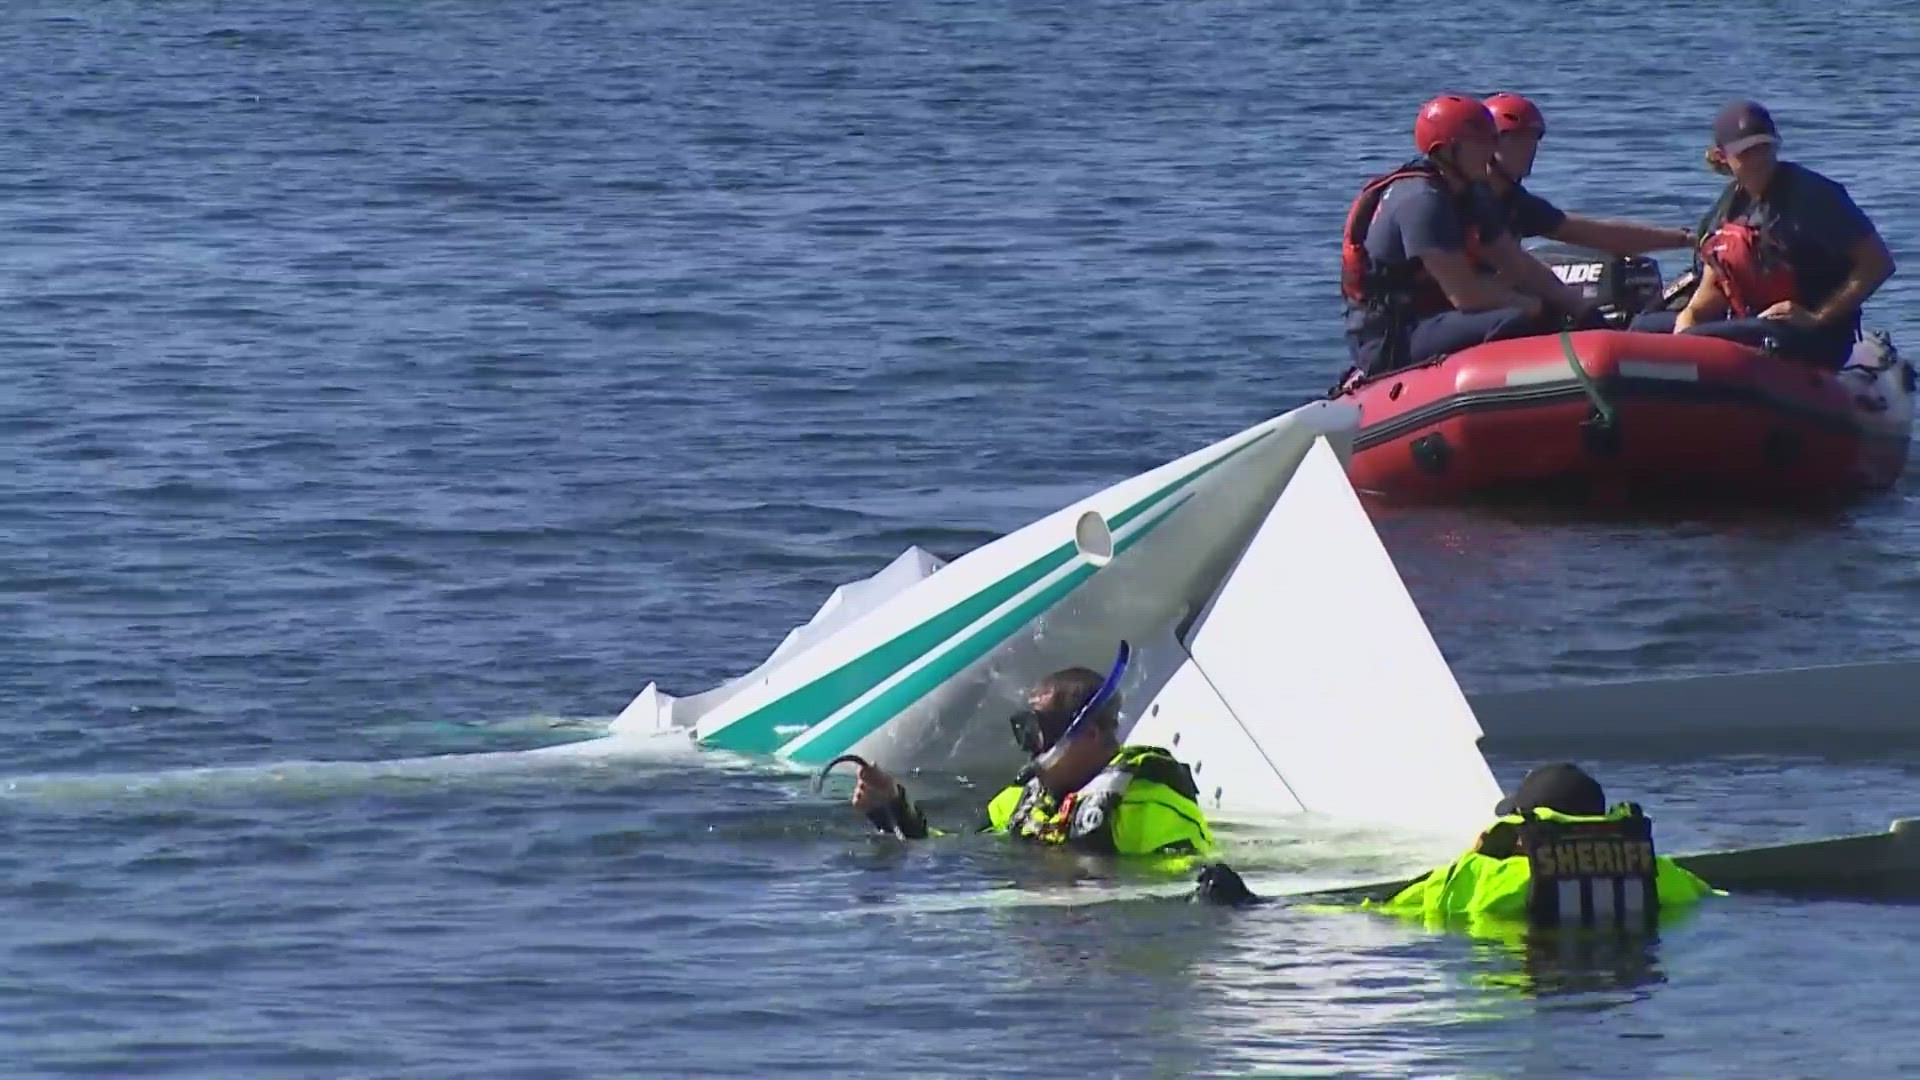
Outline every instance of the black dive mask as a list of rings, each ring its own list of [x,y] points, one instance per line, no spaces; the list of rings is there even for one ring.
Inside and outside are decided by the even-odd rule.
[[[1047,719],[1060,720],[1057,712],[1041,712],[1030,707],[1012,715],[1009,720],[1016,742],[1031,757],[1039,757],[1070,737],[1094,715],[1114,693],[1130,661],[1131,651],[1129,644],[1122,640],[1111,671],[1097,691],[1059,727],[1059,734],[1050,740],[1047,736]]]
[[[1058,724],[1057,714],[1045,714],[1031,707],[1010,715],[1009,722],[1016,742],[1029,757],[1036,757],[1050,747],[1046,734],[1047,726],[1045,719],[1052,715],[1056,720],[1056,725],[1063,731],[1065,726]]]

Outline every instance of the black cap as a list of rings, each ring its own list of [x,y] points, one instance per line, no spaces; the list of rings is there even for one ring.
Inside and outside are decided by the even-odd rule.
[[[1495,807],[1496,814],[1503,817],[1537,808],[1543,808],[1574,816],[1600,816],[1608,812],[1605,795],[1599,782],[1575,764],[1557,763],[1536,768],[1526,775],[1515,794],[1501,800]]]
[[[1739,100],[1726,105],[1717,115],[1714,125],[1714,145],[1723,148],[1760,136],[1771,136],[1774,141],[1779,141],[1779,131],[1770,113],[1762,104],[1749,100]]]

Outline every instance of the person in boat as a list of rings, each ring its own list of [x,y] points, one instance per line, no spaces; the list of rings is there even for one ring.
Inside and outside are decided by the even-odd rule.
[[[1161,747],[1121,744],[1117,736],[1122,698],[1114,688],[1122,663],[1106,680],[1087,667],[1066,668],[1044,678],[1027,692],[1027,707],[1009,718],[1014,736],[1031,760],[1027,768],[991,800],[973,830],[1097,854],[1151,857],[1162,870],[1183,872],[1216,853],[1216,844],[1189,768]],[[851,804],[878,827],[910,840],[937,834],[904,786],[879,767],[861,761]],[[1245,887],[1231,871],[1222,876],[1217,864],[1200,869],[1195,898],[1236,903]]]
[[[1559,326],[1559,317],[1588,317],[1591,304],[1519,245],[1485,183],[1498,135],[1492,114],[1477,98],[1445,94],[1423,105],[1413,131],[1420,157],[1399,168],[1368,180],[1350,208],[1343,237],[1341,288],[1346,304],[1346,335],[1354,370],[1349,379],[1378,376],[1487,342],[1542,333]]]
[[[1495,805],[1496,821],[1480,835],[1471,850],[1407,886],[1381,904],[1368,900],[1362,907],[1439,926],[1463,920],[1471,927],[1528,926],[1546,928],[1590,925],[1642,931],[1690,909],[1706,896],[1723,893],[1654,848],[1651,822],[1636,803],[1608,806],[1601,784],[1576,764],[1556,763],[1531,770],[1514,793]]]
[[[1487,175],[1488,185],[1503,212],[1507,229],[1517,238],[1543,237],[1624,256],[1674,249],[1693,249],[1694,230],[1599,219],[1567,213],[1524,186],[1547,128],[1541,111],[1530,99],[1516,93],[1502,92],[1483,99],[1498,129],[1497,143]]]
[[[1769,111],[1756,101],[1744,100],[1727,105],[1716,118],[1707,163],[1732,179],[1702,230],[1700,277],[1692,297],[1680,311],[1650,312],[1634,319],[1633,330],[1701,334],[1766,348],[1835,370],[1845,365],[1860,334],[1861,307],[1895,271],[1894,260],[1872,222],[1841,184],[1801,164],[1779,159],[1780,133]]]

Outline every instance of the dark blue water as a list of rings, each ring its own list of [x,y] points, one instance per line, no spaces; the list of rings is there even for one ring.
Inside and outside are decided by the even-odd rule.
[[[1528,1075],[1880,1075],[1920,1061],[1904,1005],[1919,954],[1910,909],[1734,898],[1667,935],[1649,954],[1565,964],[1359,918],[1274,909],[1233,916],[1142,898],[1062,906],[1072,869],[971,840],[895,851],[793,777],[691,757],[554,761],[516,751],[592,735],[650,678],[685,693],[753,664],[832,589],[916,543],[945,556],[1315,395],[1340,369],[1334,237],[1359,179],[1405,157],[1414,108],[1439,89],[1533,92],[1553,125],[1533,186],[1580,211],[1689,223],[1717,191],[1698,151],[1720,100],[1753,93],[1775,107],[1792,154],[1846,182],[1903,260],[1917,251],[1911,73],[1920,24],[1890,1],[1834,15],[1780,2],[1599,10],[1541,5],[1158,3],[288,3],[202,0],[168,5],[15,3],[2,15],[0,278],[0,701],[6,739],[0,1069],[21,1075],[364,1076],[1215,1074],[1242,1071]],[[1401,515],[1379,523],[1410,586],[1469,689],[1920,654],[1914,488],[1872,505],[1826,518]],[[1920,805],[1915,761],[1807,758],[1598,763],[1612,790],[1653,805],[1674,848],[1873,828]],[[1258,885],[1381,872],[1382,852],[1365,843],[1236,836]],[[1870,309],[1904,341],[1916,290],[1910,269]],[[944,811],[962,820],[979,793],[933,783]]]

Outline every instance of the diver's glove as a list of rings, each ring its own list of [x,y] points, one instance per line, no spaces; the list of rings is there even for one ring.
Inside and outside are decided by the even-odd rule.
[[[896,796],[888,806],[869,812],[866,817],[881,831],[895,833],[903,839],[922,839],[927,837],[930,831],[924,815],[908,798],[905,785],[896,783]]]
[[[1259,897],[1250,890],[1240,875],[1224,862],[1216,862],[1203,867],[1198,873],[1192,900],[1234,906],[1243,906],[1261,903],[1265,898]]]

